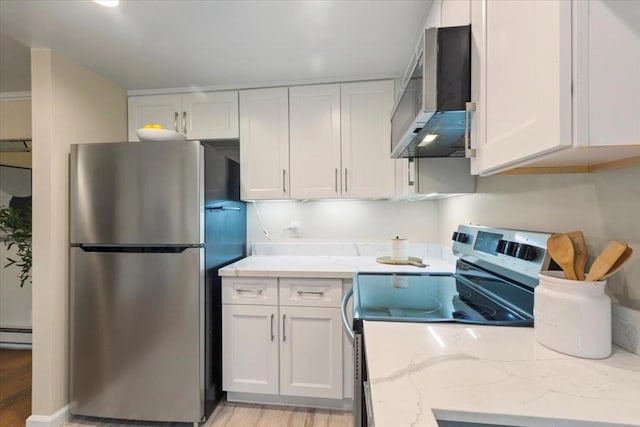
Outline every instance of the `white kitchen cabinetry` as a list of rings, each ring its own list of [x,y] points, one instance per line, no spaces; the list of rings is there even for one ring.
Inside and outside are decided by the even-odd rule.
[[[336,84],[293,87],[289,89],[290,138],[291,198],[298,199],[312,199],[341,197],[341,166],[340,109],[340,85]]]
[[[390,116],[393,105],[393,81],[376,81],[372,82],[346,83],[341,85],[341,127],[342,197],[349,198],[390,198],[394,196],[394,160],[390,158]]]
[[[281,278],[279,282],[280,315],[282,324],[281,351],[280,394],[285,395],[335,399],[341,399],[343,395],[342,366],[343,351],[342,346],[342,331],[340,306],[342,295],[342,279],[329,279]]]
[[[288,88],[274,88],[240,91],[240,157],[241,179],[241,198],[245,200],[276,199],[289,199],[289,111]]]
[[[487,175],[522,166],[547,167],[584,167],[575,171],[589,171],[592,166],[640,155],[640,121],[637,113],[640,106],[640,81],[637,76],[640,65],[640,3],[629,1],[589,1],[535,0],[516,2],[484,0],[471,2],[473,87],[472,100],[476,102],[476,112],[472,114],[472,143],[476,154],[472,161],[472,172]]]
[[[165,129],[181,132],[182,126],[180,121],[182,108],[180,95],[151,95],[149,96],[132,96],[128,98],[128,133],[129,141],[139,141],[136,134],[136,130],[144,127],[145,124],[159,124]]]
[[[237,392],[277,394],[279,381],[278,334],[278,291],[276,278],[224,278],[222,283],[223,365],[223,387],[225,391]]]
[[[128,135],[130,141],[138,141],[136,130],[147,124],[160,124],[165,129],[172,130],[185,134],[188,139],[235,139],[239,138],[238,121],[238,91],[227,91],[225,92],[203,92],[182,94],[164,95],[132,96],[128,98]]]
[[[238,392],[278,394],[279,371],[278,354],[278,306],[250,305],[236,305],[224,304],[222,311],[223,333],[223,387],[225,391]]]
[[[229,401],[237,401],[343,407],[343,338],[340,307],[342,292],[342,279],[246,278],[222,278],[223,325],[223,389],[228,392]]]
[[[430,198],[438,198],[450,195],[475,193],[475,177],[469,173],[470,169],[469,159],[458,157],[449,157],[447,158],[421,158],[396,160],[396,198],[400,199],[415,200]]]
[[[340,308],[280,306],[280,313],[282,328],[282,335],[280,343],[280,395],[341,399],[343,394],[342,373],[342,341]]]
[[[393,106],[393,81],[375,81],[338,84],[289,87],[290,129],[290,146],[291,188],[290,197],[294,199],[344,198],[391,198],[394,194],[394,162],[390,157],[390,113]]]

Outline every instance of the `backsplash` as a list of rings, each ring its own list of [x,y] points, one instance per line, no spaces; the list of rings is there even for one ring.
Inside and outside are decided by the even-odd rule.
[[[590,255],[587,267],[610,240],[616,239],[628,242],[635,252],[631,259],[620,272],[608,280],[607,291],[615,303],[613,312],[614,342],[622,347],[640,354],[639,336],[640,332],[640,228],[637,217],[640,207],[640,167],[630,168],[587,174],[493,176],[478,179],[476,194],[443,199],[438,202],[438,232],[440,244],[449,245],[450,234],[459,224],[470,223],[492,226],[555,232],[563,232],[580,229],[584,232]]]
[[[387,242],[324,242],[300,241],[298,242],[259,242],[251,244],[251,254],[259,256],[364,256],[377,257],[391,255],[391,244]],[[455,265],[456,258],[449,247],[430,243],[408,243],[408,255],[426,259],[433,258],[441,259]]]
[[[300,202],[294,201],[249,203],[247,214],[247,237],[249,245],[255,242],[265,242],[269,240],[263,231],[263,224],[273,241],[295,241],[308,240],[331,241],[383,242],[396,236],[409,238],[411,242],[437,242],[437,201],[365,201],[337,200],[335,201],[316,201]],[[291,238],[289,231],[281,231],[293,221],[299,221],[301,228],[300,238]],[[262,226],[258,217],[258,211],[262,220]]]

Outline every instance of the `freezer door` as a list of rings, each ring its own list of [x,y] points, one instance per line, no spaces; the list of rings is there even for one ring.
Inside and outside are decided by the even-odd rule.
[[[100,417],[156,421],[198,422],[204,415],[204,309],[203,248],[188,248],[180,253],[144,253],[87,252],[80,248],[70,248],[71,293],[70,324],[70,411],[74,414]]]
[[[202,242],[201,230],[203,199],[204,162],[203,148],[198,141],[188,142],[120,143],[80,144],[71,146],[70,180],[70,242],[93,244],[185,244]]]

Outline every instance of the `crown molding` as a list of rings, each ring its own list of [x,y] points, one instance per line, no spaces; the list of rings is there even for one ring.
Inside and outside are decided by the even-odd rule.
[[[399,79],[400,75],[388,74],[374,74],[354,76],[347,78],[335,78],[312,79],[274,82],[265,83],[245,84],[223,84],[207,86],[197,86],[178,88],[172,88],[141,90],[127,90],[128,96],[144,96],[149,95],[172,94],[233,90],[256,89],[320,84],[339,83],[346,83],[364,81],[380,80]]]

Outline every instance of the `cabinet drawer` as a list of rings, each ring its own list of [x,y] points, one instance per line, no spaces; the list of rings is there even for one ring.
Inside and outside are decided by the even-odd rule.
[[[340,307],[342,295],[342,279],[299,279],[288,278],[281,279],[279,288],[280,292],[279,303],[284,306],[299,306],[322,307]]]
[[[222,304],[276,305],[278,302],[278,297],[277,278],[222,278]]]

